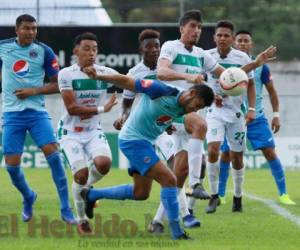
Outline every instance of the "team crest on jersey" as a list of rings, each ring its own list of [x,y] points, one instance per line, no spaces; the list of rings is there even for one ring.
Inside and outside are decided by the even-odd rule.
[[[151,157],[147,156],[145,156],[143,161],[145,161],[143,162],[147,164],[151,162]]]
[[[153,80],[146,79],[142,79],[144,80],[141,80],[141,83],[142,87],[147,88],[151,86],[153,82]]]
[[[34,49],[30,50],[29,54],[30,58],[37,58],[38,54],[39,53],[35,50]]]
[[[13,72],[19,77],[23,77],[27,75],[29,71],[29,63],[27,61],[23,60],[17,60],[13,65]]]
[[[159,126],[166,125],[170,125],[172,122],[172,117],[171,117],[167,115],[163,115],[157,118],[159,119],[156,119],[156,124]]]

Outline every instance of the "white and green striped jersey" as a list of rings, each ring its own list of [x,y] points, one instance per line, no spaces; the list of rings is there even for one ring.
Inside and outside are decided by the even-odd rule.
[[[216,81],[219,79],[212,74],[208,74],[208,78],[207,82],[210,87],[214,90],[215,94],[225,97],[223,99],[223,108],[216,107],[214,103],[208,111],[221,116],[228,122],[233,122],[237,117],[237,116],[241,115],[242,109],[243,100],[245,95],[237,96],[224,96],[220,88],[220,84]],[[216,59],[219,64],[225,68],[234,67],[241,67],[251,62],[251,58],[245,53],[239,50],[232,48],[226,57],[222,58],[218,52],[217,47],[206,51],[215,59]],[[254,76],[252,71],[248,73],[248,79],[252,79]]]
[[[58,82],[60,93],[64,90],[73,90],[76,98],[76,103],[88,107],[96,107],[100,105],[104,105],[106,97],[107,89],[110,85],[109,83],[98,80],[90,79],[85,73],[81,71],[78,64],[74,64],[61,70],[58,75]],[[73,116],[69,114],[64,104],[62,107],[62,115],[61,119],[59,123],[60,127],[64,129],[74,131],[75,127],[84,127],[90,129],[98,128],[97,127],[100,121],[99,119],[99,115],[95,115],[91,118],[82,120],[79,116]],[[93,65],[97,72],[97,74],[115,74],[119,73],[110,68],[94,64]]]
[[[208,53],[202,49],[194,45],[191,51],[185,48],[185,45],[179,40],[175,40],[173,41],[168,41],[164,43],[161,49],[160,55],[159,59],[168,59],[171,63],[171,68],[177,72],[195,74],[205,73],[214,71],[219,65],[215,59]],[[174,81],[169,81],[165,83],[171,84],[177,87],[180,87],[186,90],[186,89],[190,88],[193,84],[188,82],[184,80],[178,80]]]
[[[128,71],[127,75],[130,76],[135,79],[150,79],[154,80],[157,79],[156,74],[157,76],[156,68],[155,70],[151,70],[150,68],[145,65],[143,61],[140,62]],[[122,97],[126,99],[134,99],[136,95],[137,94],[133,91],[129,91],[131,90],[124,89]]]

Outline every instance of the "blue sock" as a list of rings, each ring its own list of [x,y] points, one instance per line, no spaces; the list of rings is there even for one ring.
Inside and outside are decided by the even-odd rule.
[[[11,180],[13,184],[21,193],[24,199],[27,199],[31,197],[33,193],[33,192],[26,181],[23,171],[20,166],[13,166],[7,165],[6,168],[8,173],[9,173]]]
[[[277,158],[271,161],[268,161],[268,162],[270,166],[271,171],[276,183],[278,189],[279,195],[285,194],[286,192],[286,188],[285,175],[283,169],[283,167],[279,159]]]
[[[52,177],[56,186],[60,201],[61,206],[61,210],[65,209],[70,208],[69,200],[68,191],[67,181],[63,165],[60,157],[60,153],[56,151],[46,157],[48,164],[49,164],[51,169]]]
[[[127,199],[134,200],[133,187],[133,185],[129,184],[124,184],[126,185],[122,185],[105,188],[95,189],[90,189],[89,193],[88,194],[88,199],[92,201],[95,201],[99,199],[106,199],[123,200]]]
[[[179,237],[179,236],[183,234],[183,231],[180,226],[179,219],[179,205],[177,197],[177,188],[175,187],[165,187],[161,188],[161,200],[165,209],[166,209],[168,217],[170,229],[172,234],[172,238],[175,239]]]
[[[230,166],[230,162],[225,162],[221,160],[220,161],[220,166],[219,181],[218,194],[222,197],[224,197],[226,193],[226,188],[227,182],[229,175]]]

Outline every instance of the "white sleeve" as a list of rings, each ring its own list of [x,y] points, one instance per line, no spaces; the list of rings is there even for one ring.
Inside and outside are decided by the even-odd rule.
[[[175,49],[173,47],[171,42],[166,42],[162,45],[161,49],[159,59],[166,59],[170,61],[171,62],[173,62],[177,55],[177,53]]]
[[[73,90],[72,81],[72,79],[70,75],[67,70],[66,70],[62,69],[64,70],[59,71],[58,76],[58,84],[60,92],[63,90]]]
[[[134,99],[136,95],[136,92],[131,91],[126,89],[123,90],[122,98],[125,99]]]
[[[220,66],[215,58],[214,58],[206,51],[204,51],[204,67],[203,65],[205,72],[213,72],[216,68]]]

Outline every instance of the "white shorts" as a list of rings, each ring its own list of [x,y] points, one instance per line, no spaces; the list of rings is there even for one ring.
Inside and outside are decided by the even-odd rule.
[[[175,155],[181,151],[187,151],[188,149],[188,142],[191,137],[191,134],[190,134],[186,131],[184,123],[173,123],[173,125],[176,129],[176,131],[174,131],[172,135],[174,142],[174,155]]]
[[[240,152],[244,151],[245,147],[246,128],[245,125],[244,117],[242,116],[233,123],[231,123],[224,121],[221,117],[207,115],[206,119],[208,128],[206,137],[207,141],[207,143],[216,142],[223,142],[226,135],[226,138],[231,151],[236,152]]]
[[[156,140],[155,143],[155,147],[158,155],[162,160],[167,161],[174,155],[174,140],[172,136],[167,134],[165,131],[164,133],[159,136]]]
[[[60,141],[60,146],[64,155],[66,158],[71,168],[73,175],[80,170],[88,166],[88,161],[92,160],[98,156],[104,156],[112,159],[112,156],[110,148],[106,138],[103,132],[103,130],[99,129],[95,129],[90,131],[76,132],[68,131],[64,130],[64,132]]]

